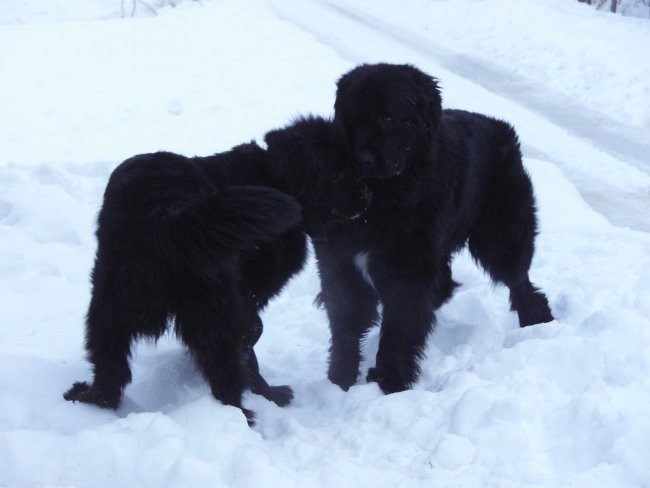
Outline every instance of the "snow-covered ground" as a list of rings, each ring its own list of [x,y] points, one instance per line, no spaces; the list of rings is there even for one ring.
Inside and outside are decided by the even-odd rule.
[[[2,0],[0,12],[0,311],[0,487],[364,487],[650,487],[650,238],[650,21],[605,13],[568,0],[317,1],[203,0],[160,10],[158,16],[122,18],[118,0]],[[454,262],[454,277],[464,285],[438,315],[439,323],[429,342],[421,379],[411,391],[387,396],[362,380],[345,394],[326,380],[328,334],[326,318],[312,303],[319,286],[313,260],[264,314],[266,330],[257,348],[263,371],[271,382],[292,384],[297,394],[293,405],[282,409],[250,393],[245,403],[257,412],[258,425],[249,430],[241,412],[215,402],[187,355],[173,337],[135,348],[134,380],[118,413],[63,401],[61,394],[73,381],[91,378],[83,349],[83,319],[89,296],[89,275],[94,252],[94,221],[109,173],[123,158],[163,148],[187,154],[208,154],[260,136],[300,113],[331,114],[336,78],[359,62],[411,62],[441,79],[445,106],[479,111],[509,119],[519,130],[538,199],[541,228],[531,277],[548,293],[557,322],[520,330],[503,288],[493,286],[465,253]],[[364,370],[372,364],[378,338],[375,331],[366,341]]]

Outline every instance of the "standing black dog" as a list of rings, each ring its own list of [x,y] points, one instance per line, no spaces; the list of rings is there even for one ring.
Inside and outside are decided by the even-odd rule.
[[[383,305],[380,340],[375,367],[368,372],[368,380],[377,382],[385,393],[405,390],[417,379],[424,343],[435,322],[434,311],[450,298],[457,284],[452,280],[450,264],[453,254],[467,244],[472,255],[485,268],[495,282],[504,283],[509,289],[512,309],[518,313],[521,327],[553,320],[546,296],[531,284],[528,273],[532,261],[537,222],[532,184],[524,168],[516,132],[507,123],[474,113],[443,109],[436,80],[410,65],[375,64],[356,67],[338,81],[334,122],[345,133],[355,155],[353,164],[356,174],[369,184],[374,200],[364,219],[331,226],[326,239],[314,241],[322,285],[320,300],[327,310],[332,334],[328,378],[346,390],[357,380],[360,358],[360,340],[378,318],[378,301]]]
[[[260,374],[253,348],[263,329],[258,312],[305,263],[306,247],[303,219],[313,234],[333,220],[356,218],[368,207],[369,191],[349,174],[348,152],[330,121],[314,117],[300,119],[289,127],[266,134],[267,151],[252,142],[214,156],[189,158],[171,153],[144,154],[127,160],[115,169],[107,185],[97,227],[98,250],[92,276],[92,295],[86,322],[86,346],[94,374],[93,384],[76,383],[63,397],[109,408],[118,408],[125,386],[131,379],[129,359],[132,342],[140,337],[159,338],[173,321],[177,335],[190,350],[218,400],[241,408],[242,391],[247,387],[282,406],[293,398],[290,387],[270,387]],[[251,424],[253,413],[242,408]]]

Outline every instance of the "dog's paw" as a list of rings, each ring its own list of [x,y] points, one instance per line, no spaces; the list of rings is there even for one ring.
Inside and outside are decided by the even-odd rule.
[[[63,394],[64,399],[70,401],[82,401],[81,398],[83,398],[84,394],[90,389],[90,385],[85,382],[75,382],[69,390]]]
[[[341,375],[335,375],[331,374],[327,376],[331,383],[336,385],[344,391],[348,391],[356,382],[356,376],[348,375],[343,376]]]
[[[371,367],[368,371],[366,378],[367,383],[368,382],[375,382],[379,383],[380,379],[380,375],[376,367]]]
[[[332,353],[328,374],[328,379],[334,384],[340,387],[343,391],[347,391],[357,382],[358,374],[358,362],[354,362],[350,363],[340,359],[341,355]]]
[[[376,382],[385,394],[389,394],[407,390],[410,386],[410,382],[396,375],[391,375],[385,374],[381,368],[375,367],[369,369],[366,378],[367,382]]]
[[[521,328],[537,324],[548,323],[555,320],[550,309],[546,296],[540,292],[536,292],[529,297],[525,307],[521,308],[517,311]]]
[[[291,402],[294,397],[293,389],[287,385],[283,385],[281,386],[276,386],[270,387],[270,391],[267,399],[273,402],[278,406],[283,407],[287,405]]]
[[[76,402],[80,402],[97,405],[102,408],[111,409],[118,409],[120,402],[120,395],[108,395],[102,392],[92,384],[92,386],[85,382],[76,382],[63,396],[65,400]]]

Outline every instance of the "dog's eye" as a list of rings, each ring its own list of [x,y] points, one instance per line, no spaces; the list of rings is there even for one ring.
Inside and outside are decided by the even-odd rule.
[[[393,118],[389,115],[384,115],[381,120],[382,120],[383,123],[389,124],[393,122]]]

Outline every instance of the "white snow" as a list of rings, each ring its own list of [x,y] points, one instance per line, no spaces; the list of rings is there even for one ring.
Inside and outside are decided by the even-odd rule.
[[[650,95],[649,20],[608,14],[568,0],[317,1],[207,0],[161,9],[158,16],[121,18],[118,1],[2,0],[0,16],[0,311],[0,487],[421,487],[531,487],[646,488],[650,486],[650,226]],[[374,360],[378,339],[376,329],[367,337],[359,383],[346,393],[326,381],[329,334],[325,314],[312,304],[320,285],[313,261],[264,312],[265,332],[257,348],[264,375],[273,383],[293,385],[297,398],[283,409],[249,393],[244,403],[257,412],[258,424],[251,430],[239,410],[215,402],[188,356],[173,337],[134,348],[134,380],[118,413],[63,401],[62,394],[74,381],[91,379],[83,348],[83,321],[89,297],[89,276],[95,248],[94,221],[109,173],[123,159],[137,153],[165,149],[189,155],[212,153],[260,136],[300,113],[331,115],[336,78],[359,62],[413,62],[441,80],[445,106],[477,110],[512,121],[519,131],[538,199],[540,230],[531,277],[549,296],[557,321],[520,330],[503,287],[494,287],[465,252],[454,261],[454,277],[464,285],[438,314],[438,326],[429,341],[422,376],[411,391],[386,396],[362,379]]]

